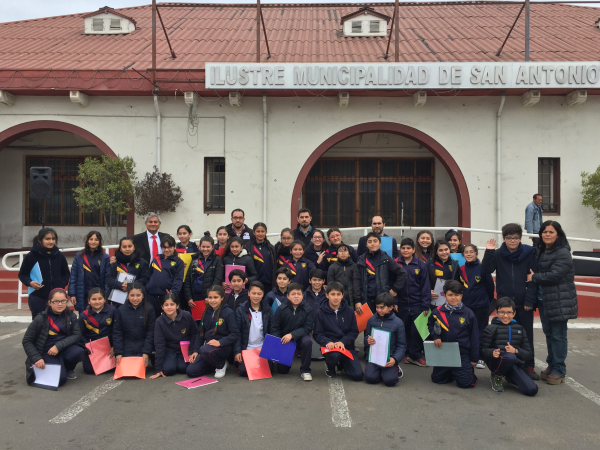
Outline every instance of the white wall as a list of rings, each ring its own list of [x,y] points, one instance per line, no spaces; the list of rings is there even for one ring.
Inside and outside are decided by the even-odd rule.
[[[269,98],[268,212],[266,220],[271,232],[288,226],[292,191],[300,169],[312,152],[331,135],[350,126],[373,121],[389,121],[411,126],[429,135],[447,149],[462,170],[471,196],[472,227],[493,229],[496,225],[495,198],[495,121],[499,97],[468,97],[438,98],[430,95],[424,108],[413,108],[411,98],[378,98],[352,97],[348,108],[339,108],[335,100],[322,98]],[[162,97],[161,110],[163,115],[162,170],[173,174],[173,180],[182,187],[184,200],[177,213],[164,215],[162,231],[173,233],[181,223],[188,223],[198,236],[205,230],[215,231],[218,226],[230,222],[230,211],[237,206],[245,209],[248,225],[262,219],[262,98],[244,97],[242,108],[232,108],[226,100],[200,101],[201,131],[196,148],[189,147],[196,139],[188,135],[187,107],[179,97]],[[582,105],[570,109],[564,103],[564,97],[543,97],[539,104],[530,108],[521,107],[520,97],[508,97],[502,118],[503,130],[503,221],[524,222],[524,209],[537,189],[537,157],[561,156],[561,216],[556,217],[570,236],[598,238],[600,234],[592,219],[592,212],[581,205],[580,172],[594,170],[600,163],[598,147],[600,100],[592,96]],[[67,97],[18,97],[13,107],[0,107],[0,130],[31,120],[58,120],[78,125],[99,137],[117,154],[130,155],[136,160],[138,174],[142,175],[156,164],[156,120],[151,97],[92,97],[89,107],[81,108],[70,103]],[[226,213],[208,215],[203,213],[203,156],[221,156],[226,156]],[[8,205],[22,202],[23,171],[8,169],[5,163],[19,159],[5,150],[0,153],[0,184],[3,193],[1,210],[14,210]],[[452,205],[436,197],[436,223],[456,220]],[[14,234],[14,222],[3,214],[0,218],[0,236]],[[442,167],[436,163],[436,184],[450,185]],[[474,235],[473,240],[481,245],[488,236]],[[590,249],[593,245],[573,244],[574,249]],[[136,219],[136,231],[144,230],[143,221]]]

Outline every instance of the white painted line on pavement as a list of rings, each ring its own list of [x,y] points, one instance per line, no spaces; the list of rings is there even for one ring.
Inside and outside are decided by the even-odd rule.
[[[332,421],[336,427],[351,427],[352,422],[350,416],[343,386],[341,378],[329,378],[330,400],[332,412]]]
[[[105,382],[86,395],[48,422],[56,424],[66,423],[74,418],[85,409],[109,391],[115,388],[121,384],[124,380],[114,380],[110,379]]]
[[[23,329],[12,333],[0,336],[0,340],[8,339],[9,338],[14,337],[23,333],[27,330],[25,329]]]
[[[569,322],[567,323],[568,329],[600,329],[600,323],[573,323]],[[537,329],[541,329],[542,327],[541,323],[534,323],[533,328]]]
[[[0,322],[9,323],[30,323],[32,320],[30,316],[0,316]]]
[[[600,395],[590,390],[584,386],[577,382],[572,378],[567,376],[564,383],[580,394],[600,406]],[[543,370],[547,369],[547,363],[535,358],[535,366]]]

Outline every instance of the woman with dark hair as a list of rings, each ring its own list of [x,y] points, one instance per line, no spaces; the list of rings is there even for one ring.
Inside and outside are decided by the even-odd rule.
[[[88,293],[90,289],[98,287],[106,290],[106,276],[110,269],[110,256],[104,252],[102,235],[97,231],[91,231],[84,237],[84,251],[76,254],[71,269],[71,274],[68,292],[75,309],[80,312],[87,308],[88,304]]]
[[[148,274],[148,282],[146,286],[147,296],[147,300],[152,306],[157,317],[161,315],[162,311],[162,299],[165,294],[173,294],[178,295],[182,290],[183,285],[185,264],[178,256],[176,252],[176,244],[174,238],[169,235],[164,235],[161,241],[161,246],[162,254],[157,255],[151,262]]]
[[[176,253],[198,253],[199,247],[193,242],[191,242],[192,232],[191,228],[187,225],[182,225],[177,228],[177,236],[179,241],[176,245]]]
[[[460,267],[464,265],[466,261],[463,255],[464,250],[464,246],[462,243],[462,236],[458,231],[451,229],[445,235],[445,239],[448,243],[450,248],[450,257],[458,262],[459,266]]]
[[[431,289],[431,307],[433,308],[439,296],[433,290],[438,279],[445,281],[452,280],[459,280],[460,276],[460,267],[457,261],[451,258],[450,247],[449,243],[444,240],[438,240],[435,244],[433,250],[433,256],[428,263],[429,274]]]
[[[426,263],[430,260],[433,255],[434,237],[431,232],[426,230],[421,230],[417,235],[415,246],[415,257],[421,260]]]
[[[567,321],[578,317],[578,305],[574,277],[574,267],[569,244],[566,236],[560,224],[554,221],[545,221],[539,231],[539,239],[536,250],[536,266],[527,277],[527,282],[531,281],[538,286],[538,305],[542,327],[546,340],[548,355],[546,360],[549,366],[541,374],[541,378],[551,385],[557,385],[565,382],[566,370],[565,360],[568,352],[567,329]]]
[[[325,237],[325,233],[319,229],[314,229],[310,244],[306,248],[305,257],[311,261],[312,261],[316,268],[318,267],[322,261],[325,255],[325,251],[328,249],[329,245]]]
[[[262,283],[265,292],[270,292],[272,288],[275,271],[277,267],[276,260],[276,254],[275,249],[267,237],[267,225],[261,222],[254,224],[253,231],[254,235],[248,246],[249,251],[253,259],[256,270],[258,274],[257,280]]]
[[[120,239],[119,247],[115,253],[116,262],[112,263],[106,278],[107,290],[117,289],[126,292],[127,290],[127,283],[118,281],[119,273],[134,275],[135,281],[145,286],[148,281],[149,266],[145,259],[141,258],[140,252],[135,247],[134,242],[132,237],[124,237]],[[120,307],[120,303],[113,303],[117,308]]]
[[[279,243],[278,241],[274,247],[277,260],[276,267],[278,268],[284,266],[286,261],[291,258],[291,245],[294,240],[293,230],[289,228],[285,228],[281,230]]]
[[[217,241],[214,247],[215,254],[222,258],[223,258],[225,254],[226,248],[229,238],[229,234],[225,226],[222,226],[217,229],[216,234],[216,239]]]
[[[51,291],[56,288],[65,288],[69,281],[70,272],[66,258],[60,251],[56,245],[58,240],[56,230],[47,227],[41,229],[33,240],[33,245],[30,252],[25,256],[20,268],[18,278],[25,286],[35,289],[29,294],[28,303],[33,319],[40,313],[46,310],[48,303],[48,296]],[[31,279],[31,270],[38,264],[42,279],[41,283]]]
[[[240,237],[231,237],[227,245],[224,257],[221,259],[225,268],[225,273],[227,273],[227,265],[233,265],[244,266],[246,277],[245,284],[257,279],[257,272],[252,259],[249,255],[247,250],[244,246],[244,242]],[[222,285],[223,289],[231,289],[230,285],[228,284],[228,280],[223,280]]]

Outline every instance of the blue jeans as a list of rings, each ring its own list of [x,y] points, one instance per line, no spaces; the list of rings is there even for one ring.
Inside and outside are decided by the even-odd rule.
[[[551,372],[562,377],[566,377],[566,367],[565,362],[568,350],[567,331],[567,321],[555,322],[549,322],[546,316],[543,301],[539,303],[539,312],[543,331],[546,337],[546,341],[548,354],[546,361]]]

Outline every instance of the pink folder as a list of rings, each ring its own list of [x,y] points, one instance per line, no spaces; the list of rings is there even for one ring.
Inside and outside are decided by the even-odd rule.
[[[115,368],[116,366],[116,358],[109,356],[111,349],[110,342],[108,336],[95,341],[91,341],[84,346],[91,352],[89,358],[96,376]]]
[[[184,361],[187,363],[189,363],[189,349],[190,341],[180,341],[180,346],[183,356]]]
[[[191,313],[195,321],[196,320],[201,320],[203,314],[206,307],[206,302],[205,300],[201,300],[199,301],[195,301],[195,307],[191,309]]]
[[[245,266],[235,265],[225,265],[225,282],[229,284],[229,275],[232,270],[240,270],[244,272],[245,274]],[[231,292],[231,289],[229,289],[224,292],[228,293]],[[245,288],[245,285],[242,287]]]
[[[260,379],[271,378],[272,376],[269,365],[268,360],[264,359],[259,356],[261,348],[253,348],[255,349],[244,350],[241,352],[243,361],[250,381]]]
[[[191,389],[203,386],[210,384],[216,383],[219,381],[203,376],[202,377],[190,379],[185,381],[177,382],[176,384],[186,388]]]

